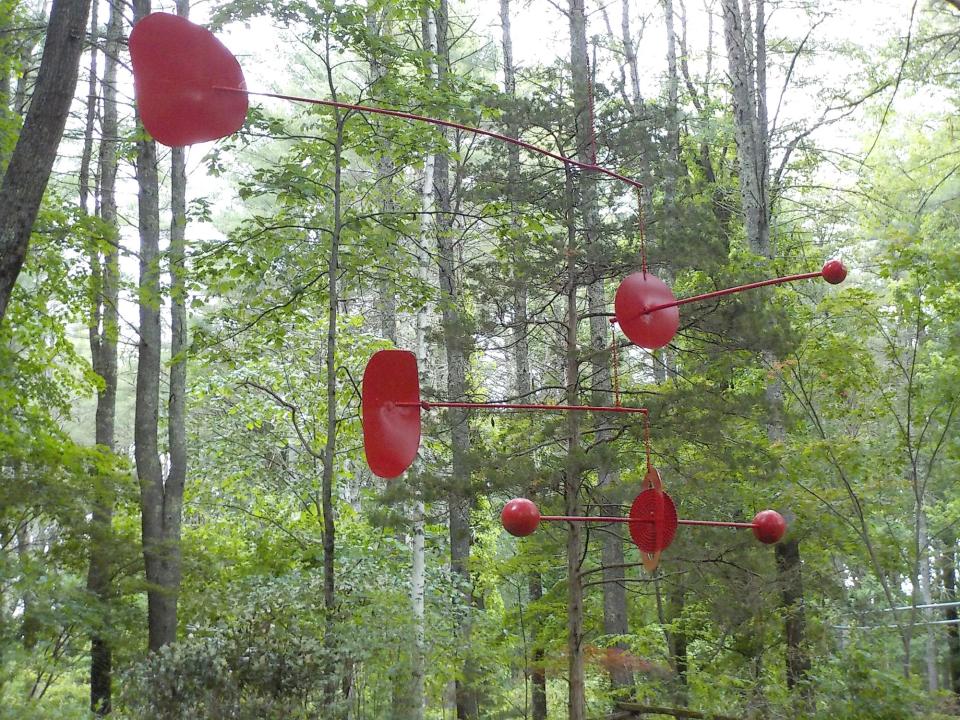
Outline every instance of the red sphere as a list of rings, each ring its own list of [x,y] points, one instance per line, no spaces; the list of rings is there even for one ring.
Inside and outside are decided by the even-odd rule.
[[[656,349],[666,345],[674,338],[679,326],[679,309],[675,306],[650,312],[646,309],[675,302],[675,297],[668,286],[648,271],[631,273],[622,281],[615,294],[614,303],[615,317],[622,331],[633,344],[648,349]]]
[[[847,275],[847,270],[843,263],[838,259],[831,259],[824,264],[821,273],[823,278],[830,284],[838,284],[844,281]]]
[[[504,528],[512,535],[520,537],[528,536],[537,530],[540,519],[540,513],[536,505],[531,500],[523,498],[517,498],[508,502],[504,507],[501,513],[501,521]]]
[[[774,544],[781,540],[785,533],[787,528],[787,523],[781,514],[773,510],[763,510],[756,514],[753,520],[753,533],[757,539],[766,544]]]

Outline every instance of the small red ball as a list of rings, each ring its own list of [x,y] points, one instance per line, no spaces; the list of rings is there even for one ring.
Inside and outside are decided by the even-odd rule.
[[[763,543],[768,544],[774,544],[781,540],[785,533],[787,528],[787,523],[781,514],[773,510],[763,510],[756,514],[753,520],[753,526],[752,530],[756,538]]]
[[[838,259],[831,259],[824,264],[821,273],[823,278],[830,284],[838,284],[844,281],[847,275],[847,270],[843,263]]]
[[[508,502],[504,507],[501,513],[501,522],[505,530],[512,535],[520,537],[528,536],[537,530],[540,519],[540,513],[536,505],[528,499],[522,498],[517,498]]]

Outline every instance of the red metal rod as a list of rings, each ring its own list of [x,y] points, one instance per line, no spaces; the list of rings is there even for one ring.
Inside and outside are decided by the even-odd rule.
[[[690,303],[714,298],[738,293],[744,291],[761,287],[814,278],[822,276],[822,270],[765,280],[707,293],[653,306],[644,310],[641,315],[647,314],[672,307],[684,305]]]
[[[633,522],[654,523],[652,518],[646,519],[615,516],[540,516],[541,521],[593,522],[604,522],[627,523]],[[718,521],[692,520],[679,519],[677,524],[698,526],[743,528],[747,529],[757,527],[754,523]]]
[[[521,147],[529,151],[549,157],[568,165],[572,165],[582,169],[600,173],[625,183],[637,189],[643,189],[642,183],[595,164],[580,162],[523,141],[498,133],[462,124],[407,112],[320,99],[266,92],[258,92],[221,86],[212,86],[215,90],[274,98],[357,111],[391,116],[460,130],[488,137]]]
[[[480,403],[455,402],[401,401],[394,404],[399,407],[413,407],[418,406],[425,410],[437,407],[464,408],[473,409],[533,410],[554,411],[584,411],[626,413],[637,413],[648,414],[648,408],[627,407],[563,405],[535,404]]]

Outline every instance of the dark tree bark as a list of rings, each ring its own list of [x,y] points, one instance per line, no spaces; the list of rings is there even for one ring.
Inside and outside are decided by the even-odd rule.
[[[786,660],[787,680],[788,688],[793,689],[802,683],[809,671],[811,666],[809,657],[804,647],[805,633],[805,614],[799,542],[796,538],[790,537],[775,546],[775,551],[781,591],[782,604],[785,610],[785,630],[787,651]]]
[[[0,187],[0,324],[2,324],[13,288],[25,259],[32,230],[53,165],[76,88],[80,58],[84,44],[90,0],[54,0],[32,102]]]
[[[117,212],[115,190],[118,159],[117,150],[118,116],[116,94],[116,79],[122,31],[122,8],[112,3],[107,30],[103,86],[102,120],[99,152],[100,216],[104,226],[111,229],[111,237],[105,238],[108,249],[91,248],[93,303],[89,335],[93,369],[103,379],[103,387],[98,393],[95,426],[95,442],[113,451],[115,444],[115,419],[117,388],[117,362],[119,267]],[[101,627],[91,635],[90,695],[91,710],[100,715],[110,714],[112,707],[112,662],[110,604],[115,594],[111,581],[111,556],[114,495],[112,488],[102,487],[92,511],[90,550],[87,588],[99,601],[104,617]]]

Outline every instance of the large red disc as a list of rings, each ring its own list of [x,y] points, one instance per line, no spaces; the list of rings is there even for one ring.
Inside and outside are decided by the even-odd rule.
[[[643,348],[652,349],[663,347],[673,339],[679,326],[679,310],[676,306],[647,313],[647,309],[661,304],[675,302],[675,297],[667,285],[649,272],[637,272],[629,275],[621,283],[614,298],[614,312],[621,329],[631,342]]]
[[[361,397],[361,408],[365,455],[371,471],[378,476],[389,479],[401,475],[415,459],[419,447],[421,434],[421,415],[418,370],[414,353],[404,350],[380,350],[372,356],[364,372]],[[416,405],[398,407],[398,402],[410,402]]]
[[[159,142],[167,146],[176,147],[218,139],[234,133],[242,126],[247,114],[248,98],[246,94],[214,90],[217,86],[246,89],[244,77],[237,59],[212,33],[184,18],[165,13],[153,13],[139,21],[130,33],[129,44],[134,76],[134,88],[141,119],[146,130]]]
[[[656,553],[666,549],[673,541],[678,525],[677,512],[672,498],[663,491],[651,488],[643,491],[634,500],[629,515],[631,521],[628,525],[631,537],[643,553]]]

